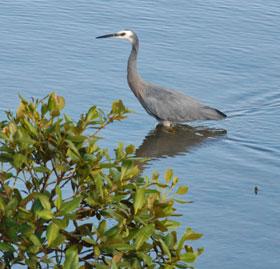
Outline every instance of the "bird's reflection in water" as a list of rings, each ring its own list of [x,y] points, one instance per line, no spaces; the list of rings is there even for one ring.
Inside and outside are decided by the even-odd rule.
[[[193,127],[186,125],[177,125],[171,128],[168,128],[161,125],[157,125],[155,129],[149,132],[145,138],[142,143],[136,151],[136,157],[145,157],[149,158],[154,159],[165,157],[170,157],[186,153],[192,148],[199,145],[205,141],[211,138],[215,138],[224,136],[228,132],[224,129],[218,129],[202,127]]]

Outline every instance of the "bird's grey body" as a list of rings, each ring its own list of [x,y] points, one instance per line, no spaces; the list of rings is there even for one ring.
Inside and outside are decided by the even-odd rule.
[[[160,122],[169,126],[174,123],[179,123],[197,120],[217,120],[225,118],[227,116],[220,111],[214,108],[205,105],[196,100],[195,99],[175,90],[166,88],[144,81],[138,73],[137,66],[137,58],[139,47],[139,41],[137,35],[133,31],[125,30],[116,33],[97,37],[98,38],[112,37],[129,40],[132,45],[132,49],[128,60],[127,71],[127,78],[129,86],[146,111]]]

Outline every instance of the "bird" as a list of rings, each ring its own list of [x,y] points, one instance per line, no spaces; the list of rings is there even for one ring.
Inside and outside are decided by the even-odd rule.
[[[156,119],[161,125],[169,127],[174,125],[197,120],[219,120],[228,117],[224,113],[217,109],[203,104],[194,98],[190,97],[179,91],[173,89],[165,88],[159,85],[148,82],[142,79],[138,72],[137,65],[137,59],[139,48],[139,40],[137,34],[131,30],[122,30],[114,33],[99,36],[95,37],[98,39],[105,38],[112,38],[128,40],[132,46],[127,65],[127,77],[128,85],[147,113]]]

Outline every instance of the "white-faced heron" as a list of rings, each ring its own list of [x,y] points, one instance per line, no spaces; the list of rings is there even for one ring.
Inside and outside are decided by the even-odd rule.
[[[174,90],[161,87],[161,86],[150,83],[143,80],[138,73],[137,68],[137,56],[139,48],[139,40],[135,32],[128,30],[123,30],[116,33],[99,36],[96,38],[107,38],[111,37],[115,38],[128,40],[132,45],[132,49],[128,60],[127,71],[127,78],[129,86],[146,111],[164,125],[169,126],[178,123],[197,120],[218,120],[227,117],[224,113],[216,109],[203,104],[191,97],[187,96],[180,92]]]

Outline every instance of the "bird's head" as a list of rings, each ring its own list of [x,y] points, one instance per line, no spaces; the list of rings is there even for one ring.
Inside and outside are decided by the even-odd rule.
[[[110,37],[120,39],[125,39],[129,41],[129,42],[133,44],[137,40],[137,36],[136,35],[133,31],[129,30],[123,30],[115,33],[109,34],[108,34],[96,37],[97,39],[102,38],[108,38]]]

